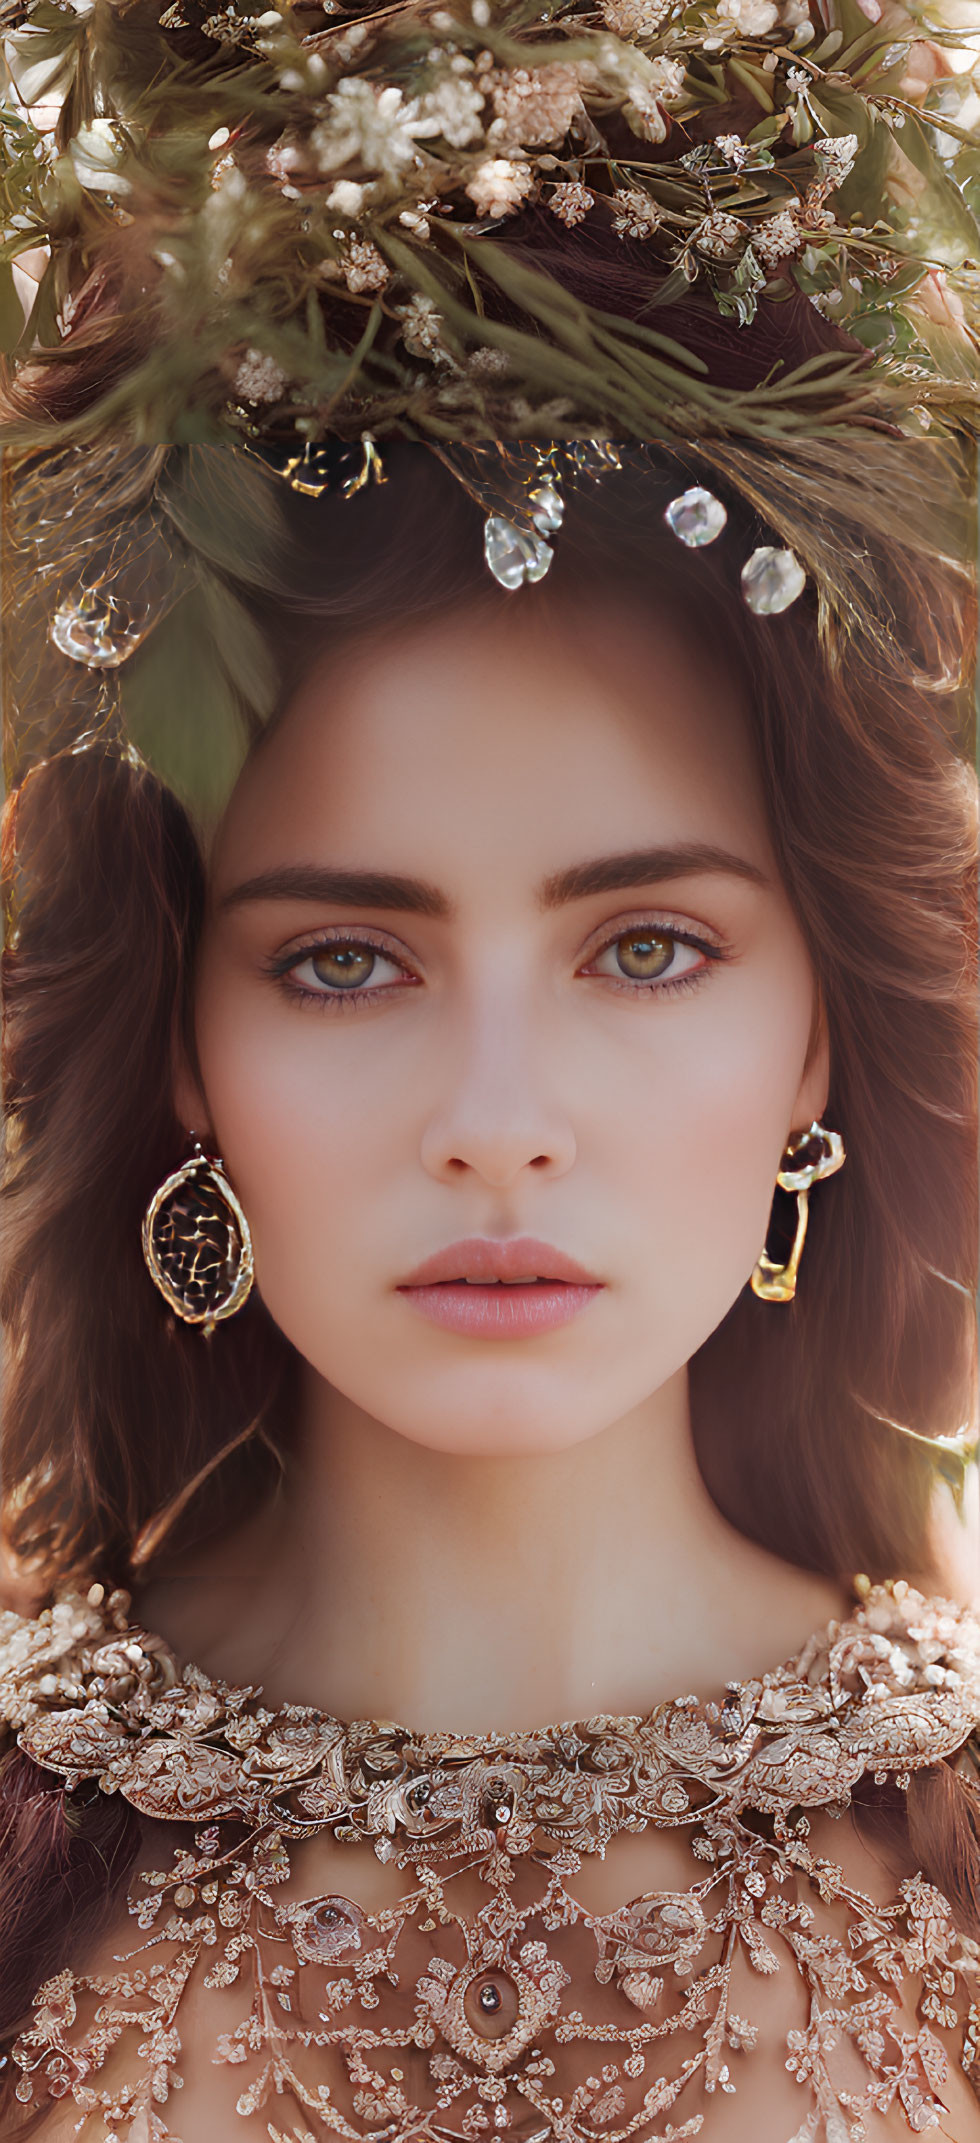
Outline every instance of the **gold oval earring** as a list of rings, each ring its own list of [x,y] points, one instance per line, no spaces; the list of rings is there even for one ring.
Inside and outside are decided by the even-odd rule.
[[[254,1280],[253,1246],[247,1219],[217,1157],[209,1157],[196,1139],[194,1155],[159,1186],[146,1209],[142,1225],[142,1252],[153,1282],[175,1314],[184,1322],[200,1325],[208,1338],[217,1324],[235,1314],[246,1300]]]
[[[812,1184],[837,1172],[843,1165],[846,1155],[841,1135],[814,1121],[808,1130],[794,1134],[788,1141],[776,1181],[778,1186],[797,1195],[797,1221],[793,1244],[787,1259],[782,1265],[772,1260],[764,1247],[752,1272],[750,1284],[755,1294],[765,1301],[790,1302],[795,1296],[798,1272],[807,1231],[809,1192]]]

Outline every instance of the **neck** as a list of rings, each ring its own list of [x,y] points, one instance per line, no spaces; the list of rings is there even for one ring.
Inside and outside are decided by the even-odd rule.
[[[642,1712],[678,1693],[720,1694],[726,1680],[746,1678],[780,1662],[847,1602],[840,1586],[786,1564],[730,1528],[710,1499],[695,1464],[685,1374],[636,1411],[570,1451],[515,1459],[464,1458],[416,1445],[360,1412],[329,1387],[310,1381],[297,1449],[276,1501],[235,1538],[205,1553],[198,1576],[183,1574],[145,1594],[139,1611],[185,1655],[228,1679],[261,1681],[271,1702],[307,1702],[343,1717],[394,1718],[421,1730],[491,1731],[609,1712]]]

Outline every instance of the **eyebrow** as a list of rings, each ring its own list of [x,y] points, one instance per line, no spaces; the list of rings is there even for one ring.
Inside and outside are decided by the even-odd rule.
[[[272,869],[244,880],[224,894],[217,905],[222,911],[250,903],[279,900],[298,900],[365,909],[389,910],[451,920],[455,913],[454,904],[440,888],[424,880],[376,871],[343,869],[301,864]],[[674,846],[628,851],[575,864],[546,878],[538,888],[537,903],[544,910],[557,909],[582,898],[692,876],[732,876],[767,889],[772,882],[763,870],[747,859],[710,844],[686,843]]]

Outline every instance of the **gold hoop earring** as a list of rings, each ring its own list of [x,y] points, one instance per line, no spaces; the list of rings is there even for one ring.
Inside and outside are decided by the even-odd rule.
[[[764,1247],[751,1276],[751,1288],[764,1301],[789,1302],[795,1297],[798,1272],[807,1231],[809,1192],[812,1184],[837,1172],[843,1165],[846,1155],[841,1135],[814,1121],[807,1131],[794,1134],[788,1141],[776,1181],[778,1186],[797,1195],[797,1221],[793,1245],[785,1263],[779,1264],[770,1259]]]
[[[142,1224],[142,1253],[153,1281],[170,1308],[184,1322],[201,1325],[207,1338],[218,1323],[238,1312],[250,1292],[254,1277],[252,1241],[247,1219],[217,1157],[207,1156],[196,1139],[194,1155],[159,1186],[146,1209]]]

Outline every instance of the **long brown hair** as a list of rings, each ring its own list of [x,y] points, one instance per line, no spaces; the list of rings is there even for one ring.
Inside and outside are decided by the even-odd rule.
[[[574,496],[547,581],[516,598],[495,588],[482,564],[480,511],[426,449],[402,445],[388,454],[388,483],[352,501],[288,499],[285,550],[254,610],[279,664],[281,711],[313,658],[346,638],[462,605],[569,604],[609,591],[706,639],[738,682],[752,719],[777,855],[821,984],[834,1060],[828,1121],[844,1130],[850,1158],[831,1199],[815,1201],[804,1283],[792,1308],[774,1311],[746,1290],[691,1363],[694,1435],[703,1478],[730,1521],[786,1559],[830,1574],[936,1575],[930,1537],[933,1455],[889,1423],[929,1436],[954,1433],[975,1414],[975,800],[963,747],[969,616],[960,579],[848,527],[825,532],[861,564],[862,610],[835,634],[810,589],[783,617],[756,619],[740,600],[739,566],[767,533],[746,501],[714,474],[730,511],[725,541],[691,555],[665,531],[663,508],[679,485],[678,458],[626,454],[622,473]],[[2,874],[17,908],[17,936],[4,955],[7,1159],[0,1314],[6,1335],[5,1542],[39,1597],[70,1580],[138,1584],[159,1553],[207,1539],[256,1506],[288,1452],[295,1356],[256,1298],[207,1344],[166,1314],[142,1267],[138,1224],[151,1190],[186,1151],[170,1093],[178,1047],[193,1049],[191,986],[206,883],[200,844],[187,810],[151,771],[98,746],[39,767],[6,804]],[[123,1879],[135,1849],[138,1820],[123,1803],[79,1803],[13,1751],[0,1782],[0,2036],[21,2024],[32,1990],[90,1930]],[[956,1773],[945,1765],[916,1779],[887,1819],[980,1934],[980,1851],[974,1806]],[[818,455],[812,460],[813,512],[821,511]],[[72,1897],[70,1929],[53,1900]]]

